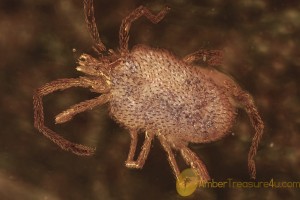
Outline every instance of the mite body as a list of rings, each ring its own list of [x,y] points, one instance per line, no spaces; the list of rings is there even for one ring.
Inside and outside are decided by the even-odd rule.
[[[63,123],[69,121],[77,114],[99,105],[108,104],[110,115],[119,123],[129,131],[131,138],[131,142],[128,157],[125,163],[128,168],[142,168],[149,153],[153,137],[157,136],[167,154],[170,165],[177,180],[180,172],[175,159],[174,150],[179,152],[188,165],[195,169],[199,176],[206,181],[210,178],[205,166],[195,153],[188,148],[188,143],[205,143],[217,140],[229,133],[235,119],[237,105],[242,106],[248,114],[255,131],[248,157],[248,164],[251,176],[254,179],[256,173],[254,159],[259,141],[263,132],[263,123],[249,94],[241,89],[231,78],[215,70],[206,69],[195,65],[194,62],[208,56],[208,64],[218,63],[220,59],[219,51],[210,51],[200,50],[183,58],[179,58],[166,50],[153,48],[143,45],[137,45],[130,50],[128,48],[129,32],[131,24],[140,17],[144,16],[154,23],[159,23],[170,9],[166,7],[156,15],[152,14],[147,8],[140,6],[122,21],[119,34],[120,46],[118,52],[106,49],[99,36],[95,22],[93,4],[92,0],[84,0],[84,6],[85,16],[89,31],[95,44],[94,48],[99,55],[97,58],[84,54],[80,56],[77,70],[83,72],[86,76],[68,79],[61,79],[48,83],[36,90],[33,97],[34,111],[34,125],[43,134],[63,149],[70,151],[78,155],[92,155],[96,149],[79,144],[73,143],[63,138],[45,126],[42,102],[42,97],[57,90],[63,90],[73,87],[85,87],[101,95],[97,97],[77,104],[57,115],[55,119],[56,123]],[[134,160],[139,132],[145,134],[145,140],[138,157]]]
[[[213,141],[223,136],[229,129],[232,126],[235,115],[235,107],[229,102],[231,95],[223,85],[218,84],[217,72],[197,67],[184,62],[165,50],[155,49],[142,45],[138,45],[127,55],[120,59],[120,63],[111,71],[112,81],[111,93],[112,99],[110,102],[110,112],[115,119],[127,128],[139,130],[140,129],[148,131],[172,140],[180,140],[183,142],[195,142],[199,143]]]

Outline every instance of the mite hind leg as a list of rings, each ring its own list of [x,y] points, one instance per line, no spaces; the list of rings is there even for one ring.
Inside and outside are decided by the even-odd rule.
[[[244,108],[247,114],[250,119],[251,123],[255,130],[255,133],[253,137],[250,149],[248,155],[248,164],[249,172],[251,176],[251,178],[255,179],[256,177],[256,170],[254,158],[257,152],[258,145],[260,141],[263,134],[264,124],[259,114],[252,98],[248,93],[244,91],[238,86],[232,82],[226,82],[225,85],[228,89],[228,91],[231,91],[234,98],[237,103],[242,105]]]
[[[221,50],[199,50],[195,52],[188,55],[183,58],[183,61],[190,64],[197,61],[201,61],[211,66],[219,66],[222,64],[223,60],[223,51]]]
[[[173,171],[174,176],[175,174],[176,179],[179,179],[180,171],[177,164],[174,154],[170,145],[168,141],[162,136],[158,136],[159,139],[161,144],[166,152],[167,152],[168,158],[169,163]]]
[[[248,155],[248,164],[249,172],[252,178],[255,179],[256,177],[256,170],[254,158],[257,152],[258,145],[260,141],[263,134],[264,124],[256,108],[253,100],[251,96],[247,93],[241,90],[236,93],[236,97],[239,101],[239,102],[243,104],[246,111],[250,119],[251,123],[255,130],[255,133],[253,137],[250,149]]]
[[[194,152],[190,150],[187,146],[183,145],[178,145],[174,147],[179,150],[182,156],[186,163],[192,167],[194,169],[195,169],[199,176],[201,180],[206,181],[210,180],[211,179],[209,175],[205,165]]]
[[[166,14],[167,14],[170,9],[171,8],[166,7],[160,11],[157,15],[152,14],[152,12],[145,7],[144,6],[140,6],[131,13],[124,19],[122,20],[122,24],[121,24],[119,33],[120,51],[123,52],[127,52],[128,50],[129,33],[131,25],[133,22],[142,16],[144,16],[148,19],[153,23],[155,24],[162,20]]]
[[[129,152],[128,157],[125,163],[126,167],[131,168],[141,169],[143,166],[148,156],[153,138],[154,138],[154,134],[146,132],[145,133],[145,140],[140,153],[136,161],[134,161],[134,157],[136,149],[138,137],[138,131],[136,130],[130,130],[131,141],[130,148]]]
[[[197,155],[188,148],[186,143],[179,141],[175,141],[175,142],[166,138],[162,136],[159,136],[159,139],[163,147],[167,153],[168,155],[168,159],[171,167],[177,179],[178,179],[180,173],[173,153],[171,147],[176,150],[178,150],[188,166],[189,164],[197,173],[201,179],[201,180],[206,181],[210,180],[210,177],[207,171],[205,164],[199,159]]]

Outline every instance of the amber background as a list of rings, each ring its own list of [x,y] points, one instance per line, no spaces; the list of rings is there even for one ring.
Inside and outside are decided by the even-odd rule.
[[[91,41],[84,23],[81,1],[63,0],[56,1],[46,0],[0,0],[0,44],[1,58],[0,89],[1,93],[0,140],[0,199],[10,200],[21,199],[26,200],[43,199],[47,200],[66,199],[76,200],[83,199],[180,199],[175,190],[175,181],[165,155],[158,141],[154,142],[151,152],[143,170],[129,170],[124,165],[129,147],[129,134],[110,119],[105,106],[79,115],[72,121],[62,125],[54,125],[53,117],[71,105],[95,95],[83,89],[72,89],[47,96],[44,100],[47,125],[70,140],[98,147],[94,157],[80,157],[63,151],[39,133],[33,127],[32,96],[34,89],[48,82],[59,78],[76,77],[80,75],[75,69],[77,56],[84,52],[91,52]],[[159,25],[153,25],[144,19],[139,20],[132,26],[130,45],[142,43],[171,50],[180,57],[202,48],[225,50],[225,63],[219,69],[233,76],[239,84],[253,95],[266,127],[256,158],[257,164],[257,181],[268,181],[273,178],[277,181],[300,181],[300,146],[299,61],[299,51],[300,10],[298,1],[265,1],[254,0],[232,1],[210,0],[203,1],[165,0],[146,1],[122,0],[99,1],[95,4],[97,21],[103,41],[110,48],[116,49],[118,45],[118,31],[122,18],[139,5],[143,4],[153,10],[159,11],[165,3],[173,9]],[[197,144],[190,146],[205,162],[212,177],[217,181],[223,181],[229,178],[239,181],[250,181],[247,169],[247,155],[251,141],[253,130],[249,123],[247,115],[241,111],[232,134],[221,141],[210,144]],[[300,188],[265,189],[201,189],[187,199],[300,199]],[[181,169],[187,168],[179,157],[179,162]],[[76,53],[71,52],[73,48],[77,49]]]

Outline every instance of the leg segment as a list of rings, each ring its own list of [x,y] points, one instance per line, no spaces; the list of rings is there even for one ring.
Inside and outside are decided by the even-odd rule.
[[[46,84],[40,88],[36,90],[33,97],[34,115],[34,126],[49,139],[65,150],[70,151],[78,155],[92,155],[96,149],[78,144],[73,143],[67,140],[60,136],[56,133],[48,128],[44,124],[44,114],[42,101],[42,97],[55,91],[60,90],[64,90],[71,87],[90,87],[89,81],[83,78],[79,78],[75,79],[60,79]]]
[[[95,48],[98,53],[100,53],[106,50],[106,48],[105,46],[100,39],[99,33],[97,27],[95,20],[94,13],[93,0],[84,0],[84,9],[85,19],[88,29],[93,40],[95,44]]]
[[[142,16],[144,16],[148,19],[153,23],[155,24],[162,20],[167,13],[170,9],[171,8],[166,7],[162,10],[156,15],[153,15],[146,7],[142,6],[141,6],[136,9],[124,19],[123,20],[120,29],[119,33],[120,51],[123,52],[127,52],[128,50],[129,33],[131,25],[133,22]]]
[[[133,160],[136,149],[137,143],[137,130],[132,130],[130,131],[131,139],[130,149],[127,160],[125,163],[126,167],[131,168],[135,168],[140,169],[142,168],[149,153],[151,145],[151,143],[154,137],[154,134],[147,134],[149,133],[145,132],[145,140],[140,153],[136,161]]]
[[[179,179],[180,172],[178,166],[173,152],[171,148],[171,147],[168,142],[164,137],[160,136],[158,137],[165,151],[167,152],[168,156],[168,160],[171,167],[176,178],[177,179]]]
[[[251,178],[255,179],[256,175],[256,170],[254,158],[257,152],[258,145],[263,133],[264,125],[264,124],[256,108],[253,100],[251,96],[246,92],[242,90],[236,86],[230,86],[229,84],[229,87],[234,89],[233,95],[234,95],[237,101],[243,105],[250,119],[251,123],[255,130],[255,132],[249,152],[248,157],[248,164],[249,172],[251,176]]]
[[[204,163],[198,158],[198,156],[187,147],[186,146],[183,146],[179,147],[180,152],[182,156],[186,162],[188,164],[194,169],[195,169],[199,176],[203,181],[207,181],[211,179],[208,173]]]
[[[137,145],[138,135],[137,130],[130,130],[130,134],[131,138],[130,148],[128,156],[126,163],[126,167],[128,162],[129,163],[133,162],[136,149]]]
[[[223,56],[223,51],[221,50],[199,50],[195,52],[184,57],[183,60],[185,62],[190,63],[190,64],[199,60],[201,60],[204,62],[208,63],[208,65],[214,66],[218,66],[222,64]]]
[[[189,165],[194,169],[195,169],[199,176],[203,181],[207,181],[211,179],[204,164],[198,157],[198,156],[187,147],[185,143],[178,142],[174,143],[175,142],[171,142],[163,136],[159,136],[159,139],[162,145],[168,154],[168,158],[170,163],[170,165],[177,179],[179,178],[180,172],[173,153],[171,147],[179,151],[180,151],[181,154],[187,165]]]
[[[79,103],[69,108],[68,110],[64,111],[56,116],[55,119],[56,123],[64,123],[70,120],[77,114],[85,111],[86,110],[94,108],[96,106],[104,104],[108,102],[109,100],[109,96],[108,94],[104,94],[96,98],[82,102]]]

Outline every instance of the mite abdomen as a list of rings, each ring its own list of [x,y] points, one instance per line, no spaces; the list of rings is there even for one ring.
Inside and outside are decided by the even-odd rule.
[[[168,52],[164,50],[154,49],[144,46],[136,46],[113,71],[113,85],[111,93],[113,97],[110,103],[111,114],[115,119],[126,127],[133,129],[142,129],[156,133],[172,136],[192,142],[209,142],[220,138],[230,129],[235,115],[235,111],[234,107],[229,101],[229,96],[223,88],[218,84],[199,67],[191,66],[178,59]]]

